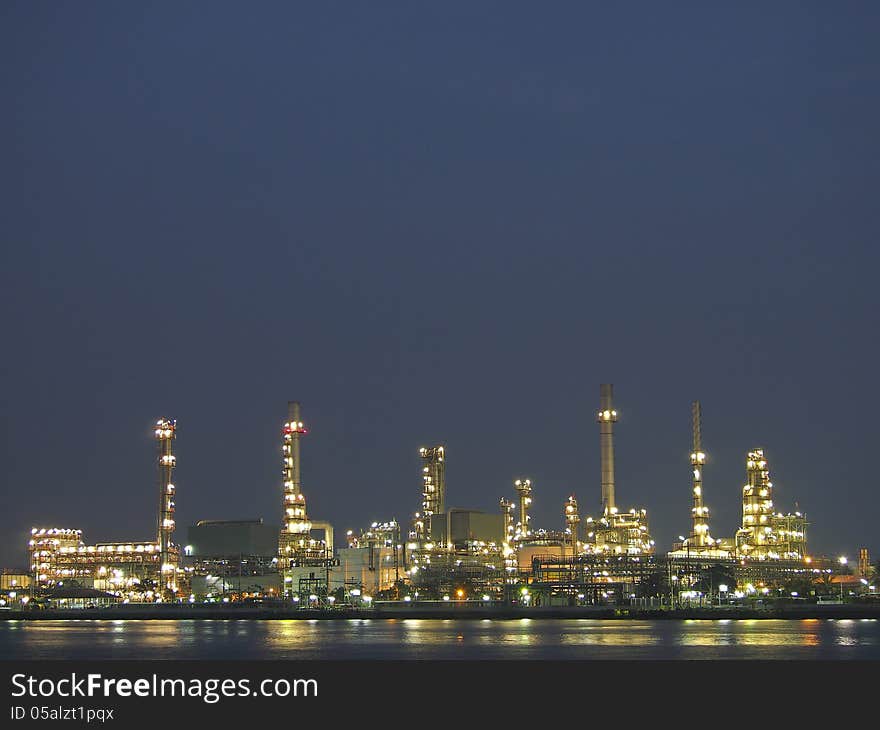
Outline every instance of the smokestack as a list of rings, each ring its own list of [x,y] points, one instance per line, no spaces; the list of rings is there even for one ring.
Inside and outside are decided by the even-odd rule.
[[[597,416],[597,420],[600,426],[600,451],[602,502],[603,514],[607,515],[616,511],[615,496],[614,467],[613,432],[613,425],[617,420],[617,412],[613,408],[613,384],[600,384],[600,408]]]
[[[291,448],[292,464],[292,468],[290,472],[290,479],[293,493],[298,494],[301,492],[300,448],[300,435],[302,427],[301,420],[301,407],[299,402],[293,401],[288,401],[288,422],[292,430]]]

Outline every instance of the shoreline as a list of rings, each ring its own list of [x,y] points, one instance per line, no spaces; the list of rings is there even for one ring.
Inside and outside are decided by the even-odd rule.
[[[781,606],[760,608],[730,607],[664,609],[600,606],[571,607],[465,606],[435,607],[384,605],[370,608],[300,609],[272,606],[244,606],[130,605],[96,609],[64,609],[12,610],[0,612],[0,621],[109,620],[368,620],[424,619],[455,620],[587,619],[604,620],[730,620],[775,619],[798,620],[843,619],[880,619],[880,605]]]

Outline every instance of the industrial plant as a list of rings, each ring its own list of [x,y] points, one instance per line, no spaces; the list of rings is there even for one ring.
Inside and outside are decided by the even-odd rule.
[[[154,433],[157,444],[158,498],[156,537],[151,540],[136,540],[86,545],[79,529],[33,527],[28,545],[30,560],[30,577],[35,587],[70,585],[80,585],[117,595],[134,595],[144,600],[169,601],[176,599],[181,577],[179,548],[172,540],[175,529],[175,487],[172,476],[176,463],[172,445],[176,436],[176,421],[161,417],[156,423]]]
[[[647,507],[620,508],[615,477],[614,431],[619,419],[612,384],[601,384],[597,414],[600,454],[596,512],[583,511],[574,493],[560,505],[558,525],[540,529],[532,523],[532,501],[541,497],[541,485],[525,474],[511,477],[509,492],[498,496],[498,512],[449,507],[446,444],[419,447],[420,475],[413,474],[415,510],[406,526],[391,518],[346,531],[344,545],[336,546],[332,522],[310,518],[301,472],[302,441],[307,434],[299,402],[290,402],[280,433],[279,526],[256,519],[201,520],[189,527],[185,543],[175,542],[175,443],[178,433],[176,420],[160,418],[155,425],[158,510],[153,538],[87,544],[80,529],[33,526],[28,546],[30,569],[11,583],[22,596],[77,605],[88,603],[183,603],[273,601],[295,607],[328,608],[386,602],[419,603],[478,602],[482,605],[574,606],[634,604],[659,608],[754,600],[777,594],[796,596],[814,586],[843,580],[852,570],[840,561],[808,554],[806,515],[783,511],[774,504],[769,460],[763,447],[746,451],[741,525],[731,537],[713,537],[704,481],[707,456],[703,446],[701,405],[693,402],[690,459],[692,502],[686,533],[665,552],[659,551],[651,535]],[[866,549],[860,555],[858,580],[866,587],[873,582]]]

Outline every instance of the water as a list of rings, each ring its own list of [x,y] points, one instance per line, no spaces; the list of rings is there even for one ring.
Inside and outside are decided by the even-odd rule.
[[[357,619],[338,621],[270,620],[222,620],[0,621],[0,659],[293,659],[297,660],[350,659],[564,659],[880,659],[880,621],[873,619],[849,620],[734,620],[654,621],[578,619],[466,620],[406,619]]]

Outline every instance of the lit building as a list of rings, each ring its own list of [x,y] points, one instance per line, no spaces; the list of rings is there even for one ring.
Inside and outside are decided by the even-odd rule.
[[[61,528],[35,528],[31,528],[31,538],[28,544],[30,559],[30,569],[32,573],[35,585],[40,586],[53,585],[57,582],[72,575],[71,570],[76,568],[69,568],[61,558],[72,552],[76,553],[84,545],[81,539],[82,531],[77,529]]]
[[[868,578],[871,574],[871,566],[869,556],[869,551],[867,547],[861,547],[859,550],[859,560],[858,564],[859,574],[861,577]]]
[[[82,531],[63,528],[35,528],[31,530],[29,546],[34,583],[37,587],[52,587],[67,583],[119,593],[131,599],[152,601],[161,598],[162,564],[158,542],[149,541],[102,543],[87,545],[82,541]]]
[[[32,581],[32,575],[21,572],[11,572],[3,571],[0,575],[0,591],[19,591],[30,588]]]

